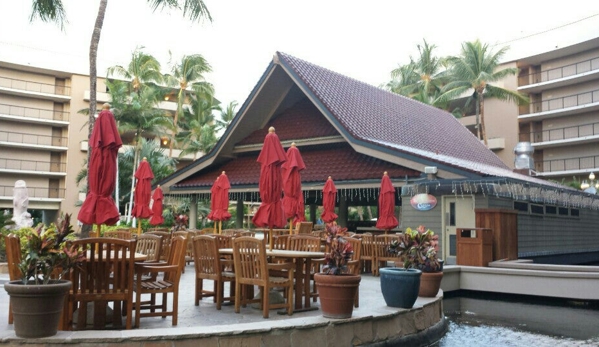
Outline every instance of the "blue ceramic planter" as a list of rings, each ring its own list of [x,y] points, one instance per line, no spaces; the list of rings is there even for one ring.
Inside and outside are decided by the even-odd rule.
[[[412,308],[418,296],[420,284],[421,271],[416,269],[390,268],[380,268],[380,283],[383,296],[387,306],[403,308]]]

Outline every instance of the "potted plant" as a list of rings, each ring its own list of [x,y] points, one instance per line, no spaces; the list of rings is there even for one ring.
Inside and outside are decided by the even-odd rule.
[[[72,238],[73,229],[70,224],[70,215],[66,214],[63,219],[46,227],[42,224],[35,228],[21,228],[14,233],[20,238],[21,260],[18,265],[22,279],[8,282],[4,286],[10,297],[14,320],[14,326],[15,332],[18,337],[34,338],[52,336],[56,334],[65,296],[71,287],[71,281],[61,279],[67,272],[79,262],[85,259],[83,250],[67,245],[67,240]]]
[[[324,317],[331,318],[350,318],[352,314],[354,305],[354,301],[361,279],[360,275],[351,274],[348,265],[351,259],[353,252],[352,245],[345,238],[347,235],[347,228],[342,228],[334,222],[326,224],[325,228],[327,245],[322,272],[314,274],[314,279],[319,295],[321,307]]]
[[[422,271],[418,296],[427,297],[434,297],[437,295],[443,275],[442,268],[442,261],[439,260],[437,255],[438,247],[438,236],[431,230],[421,225],[416,229],[407,228],[398,241],[394,241],[389,248],[390,252],[396,253],[402,263],[404,269],[416,269]]]

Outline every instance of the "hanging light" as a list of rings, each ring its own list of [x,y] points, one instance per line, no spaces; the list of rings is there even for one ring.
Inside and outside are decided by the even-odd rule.
[[[588,184],[587,180],[583,180],[583,181],[580,186],[581,189],[584,190],[590,187],[589,182]]]

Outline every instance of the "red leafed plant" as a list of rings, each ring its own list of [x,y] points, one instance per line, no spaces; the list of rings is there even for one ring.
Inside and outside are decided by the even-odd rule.
[[[334,222],[325,224],[326,237],[327,243],[329,246],[329,251],[325,255],[325,265],[323,268],[323,273],[329,275],[337,275],[344,274],[348,272],[347,264],[353,253],[353,246],[343,237],[347,235],[347,228],[343,228],[339,226]]]

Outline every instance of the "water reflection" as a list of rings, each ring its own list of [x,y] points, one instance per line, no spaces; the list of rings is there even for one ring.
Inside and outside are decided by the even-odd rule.
[[[479,293],[462,291],[458,293],[449,293],[443,301],[445,314],[450,321],[450,328],[448,333],[436,346],[440,347],[491,346],[599,346],[599,308],[597,303],[566,301],[566,300],[486,293]]]

